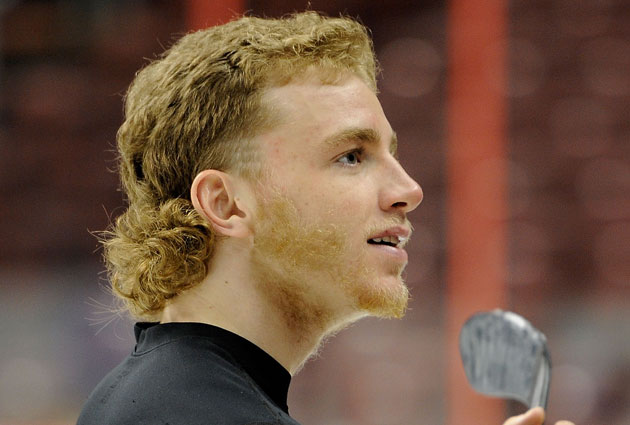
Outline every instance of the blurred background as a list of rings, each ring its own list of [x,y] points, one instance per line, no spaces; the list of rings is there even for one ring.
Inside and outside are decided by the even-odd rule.
[[[53,1],[0,0],[0,424],[73,424],[85,399],[100,379],[134,347],[130,319],[113,314],[98,243],[91,232],[103,230],[124,207],[115,172],[115,133],[122,120],[122,97],[135,72],[192,27],[188,6],[184,1],[61,0]],[[570,418],[580,425],[628,425],[630,414],[630,0],[514,0],[507,3],[505,38],[507,83],[494,85],[505,106],[506,212],[499,218],[505,229],[505,307],[522,314],[547,335],[554,365],[549,406],[550,419]],[[413,296],[408,316],[401,321],[364,320],[332,339],[293,381],[289,403],[293,417],[306,425],[368,425],[445,424],[449,417],[449,349],[449,243],[448,151],[449,3],[431,0],[387,0],[376,3],[358,0],[248,0],[243,9],[254,15],[277,16],[304,8],[359,17],[371,30],[382,67],[380,100],[399,138],[401,162],[424,188],[425,202],[410,216],[416,230],[406,277]],[[505,405],[506,414],[520,411],[517,405]],[[483,188],[486,173],[475,177]]]

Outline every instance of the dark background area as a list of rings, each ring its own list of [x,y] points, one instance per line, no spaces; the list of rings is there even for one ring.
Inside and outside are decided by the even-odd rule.
[[[94,231],[104,230],[124,206],[115,173],[115,133],[122,120],[122,98],[136,71],[187,31],[183,1],[10,1],[0,1],[0,420],[0,424],[72,424],[91,389],[134,346],[129,321],[113,311]],[[509,2],[509,86],[503,89],[509,104],[509,307],[524,315],[547,334],[554,363],[549,415],[552,419],[569,418],[579,424],[627,425],[630,421],[630,29],[630,2],[626,0],[516,0]],[[416,233],[409,250],[408,282],[413,294],[410,313],[403,321],[363,320],[328,343],[295,379],[289,399],[293,415],[304,424],[365,425],[442,424],[446,415],[444,341],[446,196],[445,125],[447,62],[446,30],[447,4],[440,1],[310,1],[310,8],[336,15],[341,12],[360,18],[371,30],[382,67],[380,100],[398,137],[401,162],[423,187],[426,200],[411,217]],[[307,7],[307,1],[250,0],[246,8],[254,15],[277,16]]]

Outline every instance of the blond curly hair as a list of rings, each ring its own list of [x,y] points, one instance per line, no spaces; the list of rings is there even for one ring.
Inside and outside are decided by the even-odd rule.
[[[169,299],[197,284],[205,277],[216,239],[210,224],[197,213],[190,200],[190,188],[195,176],[204,169],[215,169],[235,173],[246,178],[255,179],[260,176],[262,164],[251,139],[275,123],[273,111],[260,100],[265,88],[286,84],[312,66],[327,71],[327,76],[349,71],[358,76],[375,91],[377,66],[371,40],[364,26],[349,17],[331,18],[310,11],[276,19],[246,17],[218,26],[185,35],[157,59],[138,72],[125,97],[125,120],[118,132],[119,171],[129,207],[102,237],[105,260],[114,294],[124,301],[124,305],[134,317],[149,320],[157,318]]]

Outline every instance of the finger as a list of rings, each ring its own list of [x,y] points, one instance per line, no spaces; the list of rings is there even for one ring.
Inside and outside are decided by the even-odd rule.
[[[543,423],[545,415],[544,411],[540,406],[535,408],[531,409],[524,414],[512,417],[507,420],[503,425],[540,425]],[[568,425],[566,424],[555,424],[558,425]]]
[[[569,421],[563,420],[556,422],[556,425],[574,425],[574,423]]]

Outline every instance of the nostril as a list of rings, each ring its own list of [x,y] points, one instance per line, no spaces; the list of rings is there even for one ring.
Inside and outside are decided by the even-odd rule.
[[[407,205],[407,203],[405,202],[394,202],[396,203],[392,204],[392,207],[406,207]]]

